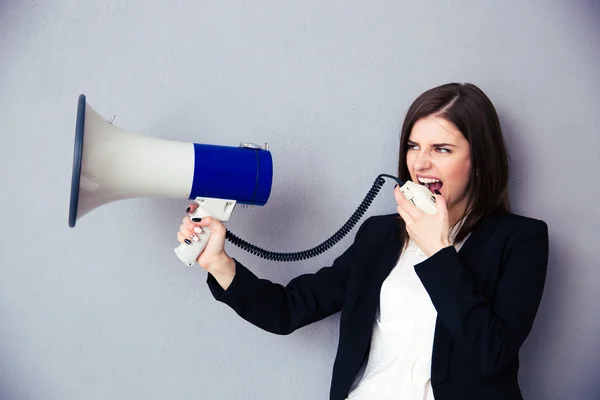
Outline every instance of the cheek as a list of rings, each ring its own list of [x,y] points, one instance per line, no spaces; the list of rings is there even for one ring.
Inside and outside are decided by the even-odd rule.
[[[447,166],[445,176],[448,181],[452,183],[451,189],[455,196],[461,197],[467,186],[469,181],[470,173],[470,160],[466,161],[462,161],[448,165]]]

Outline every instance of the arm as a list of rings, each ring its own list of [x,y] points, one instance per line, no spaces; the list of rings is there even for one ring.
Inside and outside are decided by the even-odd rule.
[[[518,351],[530,332],[541,298],[545,281],[548,257],[548,232],[546,223],[539,223],[533,231],[521,233],[522,237],[510,249],[504,263],[494,299],[487,299],[476,290],[474,279],[470,273],[461,263],[453,246],[446,247],[415,267],[417,274],[428,292],[442,322],[454,338],[478,365],[483,375],[494,375],[499,373],[518,356]]]
[[[354,243],[340,256],[333,262],[332,266],[323,268],[315,273],[301,275],[293,279],[285,286],[264,279],[260,279],[235,259],[235,276],[225,291],[210,273],[207,278],[207,283],[215,299],[228,305],[240,316],[251,323],[269,332],[280,334],[288,334],[308,324],[320,320],[341,310],[345,296],[347,282],[357,244],[370,220],[366,220],[358,230]]]

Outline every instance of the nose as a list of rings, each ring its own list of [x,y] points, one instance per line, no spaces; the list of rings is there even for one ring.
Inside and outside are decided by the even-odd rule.
[[[417,155],[416,159],[414,161],[413,168],[418,171],[426,170],[430,168],[431,166],[431,155],[427,153],[429,152],[424,151],[420,151]]]

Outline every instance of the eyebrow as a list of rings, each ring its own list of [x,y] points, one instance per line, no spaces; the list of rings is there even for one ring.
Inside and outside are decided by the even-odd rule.
[[[431,145],[431,147],[459,147],[457,146],[452,144],[446,143],[439,143]],[[409,139],[407,142],[407,144],[412,145],[418,145],[418,143],[413,141]]]

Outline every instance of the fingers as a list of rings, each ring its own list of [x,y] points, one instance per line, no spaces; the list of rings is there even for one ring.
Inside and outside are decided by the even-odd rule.
[[[182,221],[182,226],[186,228],[188,232],[193,232],[199,234],[203,232],[202,227],[208,227],[213,234],[220,234],[225,235],[226,229],[222,222],[217,219],[213,217],[208,217],[198,218],[198,221],[192,221],[189,216],[185,216]]]
[[[193,241],[195,242],[199,240],[199,239],[197,235],[198,234],[202,232],[194,232],[194,228],[191,229],[193,230],[188,229],[184,224],[182,224],[178,233],[178,239],[180,242],[184,242],[188,244],[189,244]]]
[[[410,225],[414,224],[414,219],[405,209],[398,205],[397,210],[401,217],[405,222],[407,226]]]
[[[182,224],[188,231],[196,233],[202,233],[203,231],[199,223],[196,223],[191,220],[189,216],[183,217]]]
[[[213,234],[221,235],[225,235],[226,229],[223,223],[216,218],[212,217],[204,217],[198,222],[193,223],[197,226],[202,227],[208,227]]]
[[[180,232],[184,238],[187,238],[191,240],[198,240],[194,236],[194,234],[200,234],[204,232],[203,227],[208,227],[212,234],[226,236],[226,229],[223,223],[216,218],[207,216],[205,217],[198,217],[193,215],[200,205],[192,202],[186,210],[187,215],[183,218],[181,227],[180,228]]]
[[[177,234],[177,238],[179,242],[187,244],[191,244],[192,242],[197,241],[199,240],[197,236],[195,234],[187,235],[186,234],[179,231]]]
[[[199,206],[199,204],[194,202],[195,203],[191,203],[186,210],[186,213],[189,214],[195,212]]]
[[[177,239],[180,243],[191,244],[192,242],[192,241],[188,236],[184,234],[181,231],[177,233]]]

